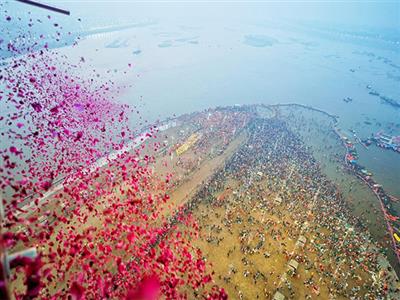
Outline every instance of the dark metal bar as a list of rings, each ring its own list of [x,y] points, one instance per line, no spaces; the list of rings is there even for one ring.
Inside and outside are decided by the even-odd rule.
[[[69,11],[58,8],[44,4],[29,0],[16,0],[16,1],[31,5],[46,9],[56,12],[61,13],[66,15],[70,15],[70,13]]]

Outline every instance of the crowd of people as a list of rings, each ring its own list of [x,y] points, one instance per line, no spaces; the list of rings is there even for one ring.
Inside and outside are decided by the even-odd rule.
[[[358,218],[352,215],[338,188],[324,175],[318,163],[300,138],[290,130],[285,121],[276,117],[268,119],[258,117],[253,107],[245,107],[251,118],[244,130],[248,133],[248,139],[225,165],[208,179],[186,205],[185,211],[195,211],[206,243],[201,245],[203,252],[224,251],[227,263],[227,274],[219,274],[220,284],[237,294],[234,298],[244,299],[272,297],[277,290],[290,299],[317,297],[321,295],[332,298],[361,299],[395,299],[399,292],[397,279],[390,268],[380,262],[385,259],[380,252],[378,246],[371,238],[366,228]],[[272,259],[283,261],[282,268],[273,268]],[[307,241],[301,248],[295,242],[303,235]],[[298,269],[291,269],[288,264],[293,260],[298,264]],[[223,264],[222,260],[216,263],[210,255],[210,260],[215,264]],[[261,256],[265,261],[264,265],[259,263]],[[228,190],[228,196],[218,197],[222,194],[226,195]],[[227,242],[234,238],[235,243]]]

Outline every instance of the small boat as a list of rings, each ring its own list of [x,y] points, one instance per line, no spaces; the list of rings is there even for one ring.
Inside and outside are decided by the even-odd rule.
[[[345,97],[347,98],[343,98],[343,101],[347,103],[351,102],[354,100],[350,97]]]

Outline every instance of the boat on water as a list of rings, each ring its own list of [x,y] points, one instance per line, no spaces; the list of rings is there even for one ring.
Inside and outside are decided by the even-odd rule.
[[[386,134],[382,132],[377,132],[379,133],[374,134],[371,140],[375,142],[377,146],[378,146],[385,149],[390,149],[400,153],[400,136],[391,136]]]
[[[342,99],[344,100],[343,101],[347,103],[351,102],[354,100],[350,97],[346,97]]]

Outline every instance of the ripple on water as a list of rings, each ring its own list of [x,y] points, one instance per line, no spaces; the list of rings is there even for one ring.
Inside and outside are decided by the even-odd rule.
[[[169,41],[164,41],[158,45],[158,47],[163,48],[167,48],[172,46],[172,43]]]
[[[244,39],[243,43],[249,46],[255,47],[259,47],[274,46],[272,45],[276,43],[279,41],[271,37],[264,35],[246,35],[244,38]]]

